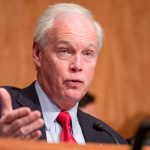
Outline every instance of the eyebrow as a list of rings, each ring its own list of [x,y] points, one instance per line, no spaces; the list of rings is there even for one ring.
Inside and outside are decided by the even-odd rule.
[[[60,40],[56,42],[58,43],[56,44],[65,44],[69,46],[70,47],[74,48],[74,46],[70,44],[70,42],[66,40]],[[95,44],[89,43],[88,47],[87,45],[85,49],[91,47],[95,48],[96,50],[96,46],[93,45]]]

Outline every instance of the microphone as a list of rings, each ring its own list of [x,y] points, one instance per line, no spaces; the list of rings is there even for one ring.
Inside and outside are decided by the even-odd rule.
[[[119,141],[111,134],[112,133],[108,131],[103,124],[102,124],[98,121],[94,123],[93,124],[93,128],[97,131],[103,131],[107,133],[113,140],[116,144],[119,144]]]

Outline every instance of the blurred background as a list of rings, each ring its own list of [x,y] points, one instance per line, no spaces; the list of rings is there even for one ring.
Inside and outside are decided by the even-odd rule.
[[[95,78],[89,90],[89,92],[95,95],[96,105],[97,117],[101,119],[109,124],[127,138],[133,135],[138,125],[145,117],[150,116],[150,0],[71,0],[26,0],[0,0],[0,85],[11,85],[21,87],[26,86],[36,79],[34,67],[31,55],[32,51],[32,41],[34,29],[38,18],[48,5],[59,2],[74,2],[83,5],[92,11],[95,18],[103,26],[105,33],[105,37],[104,46],[100,53],[96,70]]]

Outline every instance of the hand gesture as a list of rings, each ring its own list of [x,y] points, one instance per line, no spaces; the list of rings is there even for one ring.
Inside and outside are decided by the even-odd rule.
[[[35,140],[38,139],[41,135],[42,134],[40,130],[39,130],[44,124],[43,118],[42,120],[41,117],[41,113],[38,111],[31,111],[29,108],[25,107],[20,108],[13,110],[11,102],[11,98],[10,95],[6,89],[2,88],[0,88],[0,101],[2,105],[1,115],[0,122],[0,137],[16,138],[23,139],[31,139]]]

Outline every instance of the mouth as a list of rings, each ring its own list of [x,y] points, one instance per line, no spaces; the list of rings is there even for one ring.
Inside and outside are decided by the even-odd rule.
[[[74,80],[66,80],[65,83],[69,88],[73,88],[73,89],[77,88],[83,84],[84,82],[80,80],[72,79]]]

